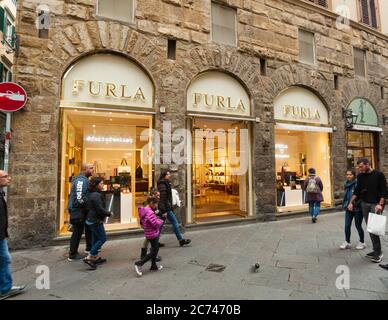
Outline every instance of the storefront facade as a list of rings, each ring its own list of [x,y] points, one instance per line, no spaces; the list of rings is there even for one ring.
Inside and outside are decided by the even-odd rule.
[[[108,220],[107,231],[115,230],[139,228],[137,209],[146,199],[146,195],[153,184],[153,166],[147,158],[151,148],[151,139],[154,111],[154,86],[148,75],[135,63],[123,56],[112,54],[95,54],[84,57],[72,65],[66,72],[62,80],[62,98],[60,104],[61,116],[60,134],[61,162],[59,234],[66,234],[70,218],[67,209],[68,199],[71,187],[71,179],[80,173],[82,164],[87,163],[93,165],[95,174],[103,178],[104,182],[103,194],[106,202],[106,207],[111,209],[114,213],[113,217]]]
[[[305,193],[303,189],[303,183],[308,176],[308,169],[313,167],[323,182],[324,187],[323,192],[324,199],[323,206],[329,207],[333,205],[331,158],[331,135],[333,131],[330,125],[330,115],[323,102],[312,92],[305,88],[294,86],[283,91],[276,99],[274,103],[275,121],[275,145],[277,209],[278,213],[307,210],[307,205],[305,201]]]
[[[380,136],[383,130],[379,125],[379,119],[374,107],[366,98],[355,98],[346,109],[351,111],[354,118],[352,126],[348,129],[346,134],[347,152],[347,164],[348,168],[356,168],[358,159],[363,158],[367,158],[370,162],[373,168],[379,169],[379,151],[378,149]]]
[[[49,31],[48,39],[39,38],[35,33],[34,9],[20,1],[17,32],[20,36],[20,53],[16,59],[14,79],[27,90],[29,100],[24,110],[13,115],[10,170],[13,180],[9,195],[11,246],[19,248],[56,243],[56,239],[66,239],[69,218],[66,208],[71,178],[78,173],[83,162],[90,162],[104,181],[106,202],[115,214],[107,226],[109,233],[140,233],[136,207],[145,199],[146,193],[159,177],[161,169],[169,169],[184,206],[176,212],[183,226],[223,222],[276,220],[285,212],[307,211],[299,185],[309,167],[315,167],[325,183],[325,207],[334,208],[342,199],[344,178],[352,153],[352,164],[359,155],[377,154],[373,160],[381,170],[388,171],[387,154],[388,136],[368,129],[375,124],[385,132],[387,128],[381,117],[386,111],[386,99],[381,98],[385,81],[369,58],[369,69],[374,71],[375,82],[353,77],[351,49],[361,37],[345,35],[351,40],[339,41],[326,36],[337,32],[317,32],[315,66],[298,62],[297,28],[317,30],[316,23],[306,19],[318,12],[310,5],[273,2],[290,14],[308,13],[299,18],[279,22],[271,15],[264,43],[252,41],[262,36],[255,34],[248,16],[257,17],[256,13],[234,1],[233,7],[245,13],[237,16],[236,46],[220,44],[211,40],[210,2],[204,6],[201,2],[179,6],[161,1],[137,1],[133,16],[136,23],[130,24],[95,15],[95,4],[65,4],[66,14],[60,10],[51,13],[56,22]],[[365,127],[348,130],[342,112],[356,99],[361,97],[370,102],[378,116],[378,122],[358,123]],[[170,24],[153,20],[155,8],[173,20],[191,16],[191,23]],[[347,48],[340,52],[326,45],[334,40]],[[354,132],[363,136],[363,145],[354,145]],[[289,36],[270,30],[279,23]],[[337,89],[334,83],[334,73],[339,77]],[[307,25],[299,26],[297,21],[306,21]],[[326,59],[330,54],[337,64]],[[373,46],[365,39],[364,47]]]
[[[188,167],[188,194],[187,219],[188,223],[197,223],[231,219],[238,219],[253,216],[252,160],[251,141],[251,124],[254,120],[251,109],[251,99],[242,84],[230,75],[219,71],[206,71],[197,76],[190,84],[187,90],[187,122],[192,138],[192,162]]]

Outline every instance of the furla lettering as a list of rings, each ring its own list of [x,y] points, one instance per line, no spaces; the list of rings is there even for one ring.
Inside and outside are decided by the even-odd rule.
[[[297,106],[285,105],[284,108],[283,112],[285,117],[289,117],[289,116],[295,119],[308,120],[320,120],[321,116],[320,115],[319,110],[315,109],[314,111],[307,107],[301,107]]]
[[[137,88],[137,91],[131,92],[127,85],[118,85],[114,83],[106,83],[94,81],[74,80],[73,85],[73,95],[76,95],[82,91],[87,90],[88,94],[95,97],[115,98],[122,99],[130,100],[134,102],[138,101],[145,102],[146,100],[144,93],[141,87]]]
[[[233,97],[227,97],[208,94],[197,93],[193,93],[193,106],[197,108],[200,107],[204,107],[208,109],[212,109],[215,108],[219,110],[235,112],[243,112],[247,109],[243,102],[241,98],[236,101],[231,98]]]

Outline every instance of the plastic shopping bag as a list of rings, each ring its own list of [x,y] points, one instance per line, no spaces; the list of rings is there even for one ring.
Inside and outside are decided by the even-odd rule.
[[[369,215],[368,219],[367,230],[368,232],[379,236],[383,236],[385,235],[386,225],[386,216],[383,215],[370,212]]]

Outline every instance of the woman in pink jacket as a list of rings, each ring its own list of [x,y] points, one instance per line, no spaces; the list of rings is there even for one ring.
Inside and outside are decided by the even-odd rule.
[[[150,253],[135,263],[135,267],[136,273],[140,276],[142,276],[142,266],[151,259],[152,264],[150,271],[157,271],[162,269],[161,265],[157,266],[156,261],[157,256],[159,249],[159,239],[161,226],[163,225],[163,221],[156,216],[154,211],[157,207],[159,200],[157,197],[151,197],[147,199],[147,206],[138,208],[141,223],[144,229],[145,237],[150,241],[151,245],[151,249]]]

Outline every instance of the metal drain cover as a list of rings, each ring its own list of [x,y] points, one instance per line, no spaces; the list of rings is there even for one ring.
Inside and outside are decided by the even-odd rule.
[[[226,268],[226,266],[217,264],[210,264],[206,267],[206,271],[213,272],[219,272],[217,273],[223,272]]]

